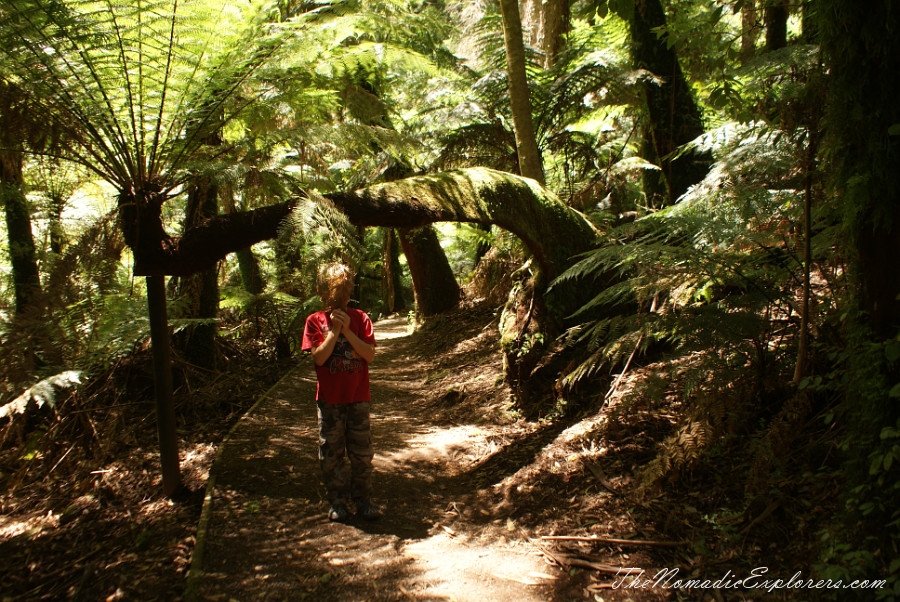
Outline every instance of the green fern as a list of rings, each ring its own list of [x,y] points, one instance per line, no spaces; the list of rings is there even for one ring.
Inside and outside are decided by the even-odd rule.
[[[741,135],[729,136],[718,150],[723,157],[706,180],[675,206],[611,231],[602,247],[589,253],[558,278],[554,286],[576,281],[583,286],[610,278],[617,283],[602,289],[572,317],[580,320],[599,313],[607,316],[590,320],[569,333],[569,342],[586,345],[591,360],[566,379],[573,382],[596,371],[604,362],[614,364],[622,360],[624,343],[641,336],[645,347],[656,341],[664,341],[686,352],[718,347],[741,347],[748,340],[771,330],[766,315],[793,311],[793,288],[799,268],[791,237],[799,206],[797,195],[788,188],[773,192],[770,188],[773,179],[789,184],[790,146],[773,144],[767,133],[749,129]],[[767,177],[748,182],[749,164],[768,166]]]

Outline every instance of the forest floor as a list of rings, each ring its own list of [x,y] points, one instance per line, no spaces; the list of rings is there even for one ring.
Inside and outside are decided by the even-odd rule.
[[[601,462],[561,421],[518,421],[501,380],[496,330],[489,314],[472,312],[442,318],[414,336],[406,336],[406,320],[394,319],[376,323],[379,349],[372,370],[373,422],[377,502],[384,507],[384,517],[372,522],[354,518],[344,524],[329,523],[316,453],[317,433],[314,407],[315,377],[310,365],[286,376],[240,423],[225,444],[214,468],[215,484],[208,501],[212,509],[202,531],[202,574],[193,575],[191,586],[197,600],[458,600],[510,602],[532,600],[581,599],[585,591],[603,591],[617,580],[614,573],[568,572],[565,559],[578,549],[599,566],[656,566],[648,551],[621,543],[590,551],[590,542],[550,540],[545,537],[564,536],[653,539],[653,531],[639,530],[627,510],[627,497],[615,494],[616,486],[625,483],[614,464]],[[648,589],[642,592],[604,593],[604,599],[665,600],[665,592]],[[585,462],[606,464],[609,491],[603,489]]]
[[[365,600],[591,600],[606,601],[784,599],[784,592],[725,592],[707,587],[678,591],[670,585],[676,579],[744,576],[765,560],[771,577],[790,577],[789,569],[805,566],[806,541],[783,529],[787,503],[767,504],[748,512],[726,511],[737,495],[725,472],[670,487],[665,494],[639,487],[640,468],[655,457],[660,440],[674,431],[674,410],[629,405],[627,415],[616,414],[617,401],[641,372],[629,376],[611,400],[594,391],[575,412],[559,406],[540,419],[520,417],[503,382],[495,308],[473,307],[435,318],[411,335],[403,318],[376,322],[379,347],[372,368],[375,495],[385,514],[379,521],[328,522],[316,454],[314,375],[307,361],[260,366],[248,361],[234,379],[221,377],[213,389],[220,410],[204,419],[199,409],[182,421],[181,465],[187,492],[175,501],[161,496],[151,414],[136,423],[117,425],[133,434],[131,444],[111,449],[92,469],[70,468],[62,460],[41,480],[9,487],[16,474],[0,473],[5,485],[0,507],[0,600]],[[617,571],[620,567],[644,569],[644,583]],[[667,585],[653,584],[662,571],[677,571]]]

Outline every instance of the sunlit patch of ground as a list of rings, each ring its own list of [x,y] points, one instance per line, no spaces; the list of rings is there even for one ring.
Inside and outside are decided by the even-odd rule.
[[[423,575],[420,580],[420,588],[409,593],[428,598],[443,597],[461,602],[481,602],[485,600],[501,600],[538,601],[547,599],[547,591],[544,587],[558,578],[558,572],[549,567],[540,554],[521,545],[500,544],[486,545],[480,542],[469,542],[465,537],[447,532],[442,532],[430,537],[404,546],[404,552],[415,559],[416,565]]]

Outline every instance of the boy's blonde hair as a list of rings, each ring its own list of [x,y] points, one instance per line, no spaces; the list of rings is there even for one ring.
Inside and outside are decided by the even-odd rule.
[[[331,308],[335,301],[336,293],[341,286],[352,286],[354,282],[355,274],[352,268],[346,264],[341,262],[332,262],[321,267],[318,274],[317,283],[317,291],[323,302],[326,307]]]

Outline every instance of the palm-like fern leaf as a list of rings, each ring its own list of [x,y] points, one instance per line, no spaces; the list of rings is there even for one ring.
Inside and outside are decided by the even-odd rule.
[[[0,5],[3,17],[0,21],[0,51],[4,68],[41,100],[49,118],[66,127],[77,144],[71,148],[70,156],[123,189],[153,181],[166,190],[180,184],[178,168],[201,144],[209,132],[217,128],[251,99],[244,99],[225,115],[223,102],[235,96],[250,75],[277,45],[277,37],[260,21],[263,6],[259,3],[223,3],[216,5],[195,0],[149,0],[141,3],[38,0],[22,1],[4,0]]]

